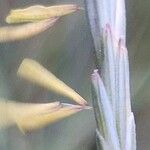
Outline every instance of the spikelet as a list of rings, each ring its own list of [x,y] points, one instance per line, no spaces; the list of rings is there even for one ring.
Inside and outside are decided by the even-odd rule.
[[[24,103],[20,103],[9,101],[1,101],[0,104],[0,128],[5,128],[13,125],[18,124],[18,122],[24,118],[33,118],[33,116],[47,114],[53,113],[52,112],[57,110],[60,109],[61,106],[59,102],[48,103],[42,104],[34,104]]]
[[[46,20],[34,23],[29,23],[24,25],[12,26],[4,27],[0,27],[0,42],[8,42],[12,41],[21,40],[25,39],[30,38],[44,31],[54,25],[54,23],[59,19],[55,17],[56,18],[53,18]]]
[[[82,97],[71,88],[65,84],[65,83],[60,80],[54,75],[42,66],[37,62],[33,60],[29,59],[24,59],[20,66],[18,70],[18,75],[23,78],[37,84],[46,88],[49,90],[53,90],[52,91],[70,98],[81,105],[86,105],[87,103]]]
[[[65,5],[59,5],[46,7],[41,5],[37,5],[28,7],[29,8],[21,9],[11,10],[9,15],[6,18],[6,22],[9,23],[14,23],[29,22],[33,22],[41,20],[48,19],[52,17],[61,17],[61,16],[69,14],[74,12],[80,9],[80,7],[74,4],[69,4]]]
[[[21,120],[17,122],[17,124],[19,128],[23,133],[37,129],[41,128],[47,125],[55,122],[62,119],[72,115],[84,109],[84,107],[79,105],[63,105],[61,108],[56,111],[54,111],[50,113],[46,113],[35,115],[29,117],[25,117],[21,119]]]

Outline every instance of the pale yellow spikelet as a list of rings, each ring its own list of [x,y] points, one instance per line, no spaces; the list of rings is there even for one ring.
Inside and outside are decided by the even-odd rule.
[[[56,110],[60,109],[61,105],[59,102],[48,103],[42,104],[37,104],[21,103],[10,101],[0,101],[0,128],[5,128],[16,124],[25,118],[29,118],[38,115],[49,114]]]
[[[20,40],[30,38],[44,31],[54,25],[54,23],[59,19],[57,18],[52,18],[50,19],[34,23],[30,23],[23,25],[14,26],[0,27],[0,42],[6,42]]]
[[[26,131],[31,131],[36,129],[41,128],[47,125],[55,122],[62,119],[72,115],[84,109],[85,108],[79,105],[67,105],[65,106],[61,106],[63,107],[59,109],[50,113],[44,114],[40,114],[29,117],[24,118],[18,122],[18,126],[23,133],[28,132]]]
[[[11,10],[9,15],[6,18],[6,22],[9,23],[14,23],[29,22],[33,22],[41,20],[48,19],[52,17],[60,17],[74,12],[78,10],[79,9],[80,9],[78,5],[72,4],[68,4],[66,5],[59,5],[46,7],[41,5],[36,5],[32,6],[22,9]]]
[[[45,68],[37,62],[31,59],[24,59],[20,66],[18,70],[18,75],[23,78],[39,85],[44,87],[57,93],[65,96],[70,98],[81,105],[86,105],[87,103],[80,95],[71,88],[68,86]]]

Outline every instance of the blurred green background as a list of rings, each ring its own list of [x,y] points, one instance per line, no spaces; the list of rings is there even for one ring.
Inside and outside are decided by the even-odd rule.
[[[55,26],[43,33],[31,39],[11,43],[7,43],[0,44],[0,96],[7,99],[25,102],[50,102],[55,100],[59,100],[63,102],[71,102],[64,97],[60,96],[20,79],[16,76],[16,72],[21,61],[26,57],[35,59],[45,66],[49,70],[62,80],[80,93],[91,105],[90,82],[90,76],[94,67],[92,52],[93,46],[89,29],[85,13],[85,11],[81,11],[71,15],[63,17]],[[150,0],[126,0],[127,16],[127,45],[129,53],[131,82],[131,92],[133,108],[135,115],[137,130],[137,150],[149,150],[150,136],[150,66],[150,29],[149,31],[150,23],[150,12],[149,8],[150,4]],[[95,129],[95,123],[93,111],[84,111],[65,119],[40,130],[24,135],[15,127],[0,131],[0,150],[79,150],[96,150],[94,133]],[[84,0],[0,0],[0,26],[6,25],[4,20],[10,9],[24,7],[37,4],[47,5],[51,5],[71,3],[75,3],[84,7]]]

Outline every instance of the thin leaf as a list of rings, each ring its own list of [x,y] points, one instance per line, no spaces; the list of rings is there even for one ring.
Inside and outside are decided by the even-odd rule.
[[[46,88],[49,90],[53,90],[52,91],[70,98],[76,102],[82,105],[86,105],[87,103],[82,97],[71,88],[68,86],[45,68],[37,62],[33,60],[29,59],[24,59],[20,66],[18,70],[18,75],[23,78],[37,84]]]
[[[46,7],[41,5],[38,5],[32,6],[22,9],[11,10],[9,15],[6,18],[6,22],[9,23],[14,23],[29,22],[33,22],[42,20],[51,18],[52,17],[60,17],[74,12],[80,9],[81,8],[77,5],[73,4],[69,4],[65,5],[59,5]]]
[[[52,18],[50,19],[34,23],[29,23],[24,25],[14,26],[0,27],[0,42],[7,42],[19,40],[30,38],[46,30],[52,26],[54,25],[54,23],[59,19],[57,18]]]

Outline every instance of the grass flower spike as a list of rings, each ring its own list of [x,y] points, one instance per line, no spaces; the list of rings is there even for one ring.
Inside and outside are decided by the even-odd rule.
[[[87,105],[87,102],[76,92],[71,88],[68,86],[45,68],[37,62],[33,60],[29,59],[24,59],[20,66],[18,70],[18,75],[23,78],[37,84],[46,88],[49,90],[53,90],[52,91],[62,95],[70,98],[76,102],[81,105]]]
[[[128,54],[126,46],[126,28],[125,5],[125,1],[123,0],[86,0],[87,10],[89,21],[90,26],[95,48],[97,66],[98,70],[95,70],[92,76],[93,89],[92,87],[93,95],[93,103],[95,110],[95,115],[97,122],[97,128],[96,132],[97,136],[97,144],[98,149],[109,150],[136,150],[136,136],[134,116],[131,109],[130,91],[129,78],[129,71]]]

